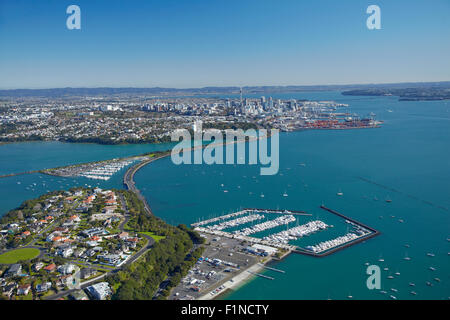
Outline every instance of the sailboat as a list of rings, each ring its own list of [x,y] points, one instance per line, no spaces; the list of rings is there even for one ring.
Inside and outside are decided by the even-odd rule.
[[[283,197],[288,197],[288,195],[286,191],[283,193]]]
[[[343,193],[340,188],[339,191],[337,194],[339,196],[343,196]]]
[[[406,253],[405,256],[403,259],[407,261],[410,261],[411,259]]]

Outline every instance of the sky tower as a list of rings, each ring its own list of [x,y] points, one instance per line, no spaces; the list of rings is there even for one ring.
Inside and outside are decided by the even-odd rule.
[[[242,91],[242,87],[240,87],[240,104],[241,108],[243,104]]]

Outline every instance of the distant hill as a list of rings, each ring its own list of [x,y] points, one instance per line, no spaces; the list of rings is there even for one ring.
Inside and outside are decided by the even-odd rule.
[[[432,83],[410,84],[406,86],[398,86],[394,85],[390,86],[383,86],[364,88],[341,92],[343,95],[360,96],[398,96],[400,101],[408,101],[431,100],[446,100],[450,99],[450,82],[441,82],[437,83]]]
[[[240,87],[210,87],[181,89],[177,88],[163,88],[159,87],[147,88],[135,88],[131,87],[115,88],[110,87],[88,88],[74,88],[68,87],[66,88],[32,89],[22,89],[0,90],[0,97],[49,97],[47,98],[64,97],[105,96],[180,96],[218,94],[222,95],[227,94],[239,94]],[[406,94],[407,90],[414,89],[416,93],[420,91],[425,95],[425,92],[430,90],[434,92],[432,96],[438,91],[442,94],[450,88],[450,82],[434,82],[432,83],[405,83],[383,84],[324,85],[298,86],[247,86],[242,88],[244,94],[260,94],[283,93],[301,92],[310,91],[344,91],[343,95],[383,95],[390,94],[395,95]]]

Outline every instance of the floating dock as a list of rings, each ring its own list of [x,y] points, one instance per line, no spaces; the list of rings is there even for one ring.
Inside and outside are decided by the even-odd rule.
[[[256,276],[258,276],[266,279],[273,280],[274,280],[274,278],[269,276],[264,275],[259,273],[256,273],[252,271],[247,271],[250,273]]]
[[[266,266],[262,264],[259,264],[260,266],[266,269],[277,272],[281,273],[285,273],[285,271],[283,270],[278,269]]]
[[[242,210],[248,211],[252,211],[264,213],[283,214],[295,215],[312,216],[312,214],[308,214],[307,212],[303,211],[290,210],[276,209],[278,210],[273,209],[269,209],[253,208],[245,208]]]

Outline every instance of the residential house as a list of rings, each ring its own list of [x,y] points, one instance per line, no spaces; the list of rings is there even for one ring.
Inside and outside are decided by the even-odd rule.
[[[75,269],[75,265],[71,264],[65,264],[59,267],[58,268],[58,272],[65,275],[72,274]]]
[[[73,253],[73,249],[69,247],[69,248],[60,249],[57,254],[65,258],[66,258],[70,257]]]
[[[51,289],[52,283],[50,282],[45,282],[47,283],[37,284],[36,287],[36,292],[39,293],[44,293]]]
[[[17,284],[15,283],[10,283],[6,285],[5,285],[2,290],[2,294],[9,298],[13,295],[14,291],[17,287]]]
[[[43,268],[44,267],[44,263],[40,262],[37,262],[37,263],[33,265],[33,269],[36,273],[37,272]]]
[[[8,277],[18,276],[21,275],[22,271],[22,266],[19,264],[12,264],[6,273],[5,276]]]
[[[57,266],[53,263],[43,268],[43,269],[49,273],[53,272],[54,270],[55,272],[56,267]]]
[[[112,294],[111,288],[107,282],[102,282],[90,286],[86,288],[87,293],[94,299],[99,300],[104,300],[109,296]]]
[[[28,295],[29,292],[31,288],[31,284],[23,284],[25,285],[20,285],[17,289],[17,295]]]
[[[97,273],[97,270],[90,268],[85,268],[80,271],[80,277],[81,279],[85,279],[89,278],[93,276]]]

